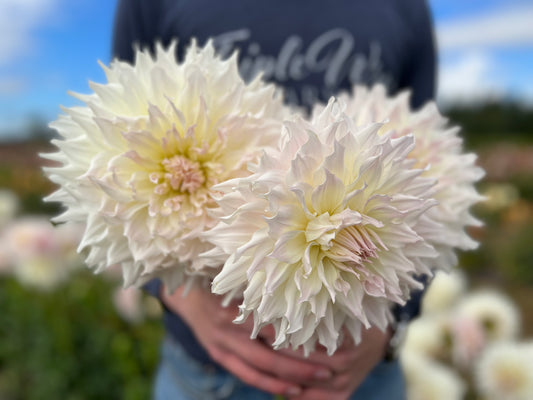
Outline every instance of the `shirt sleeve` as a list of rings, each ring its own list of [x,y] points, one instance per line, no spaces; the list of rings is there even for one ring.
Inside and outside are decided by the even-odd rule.
[[[437,60],[434,28],[430,10],[425,0],[422,0],[419,7],[413,7],[413,15],[411,16],[410,23],[412,29],[413,45],[411,49],[411,53],[410,61],[405,70],[400,83],[400,88],[408,88],[412,90],[411,102],[411,106],[415,109],[419,108],[429,101],[434,99],[436,88],[436,60]]]
[[[146,292],[155,297],[159,298],[160,296],[161,291],[162,283],[159,279],[153,279],[144,285],[143,288]]]

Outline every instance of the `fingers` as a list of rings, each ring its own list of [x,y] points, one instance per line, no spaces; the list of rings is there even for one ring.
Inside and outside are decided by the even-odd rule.
[[[352,393],[339,392],[335,392],[330,389],[322,389],[312,388],[310,389],[304,389],[300,394],[296,396],[290,397],[290,400],[326,400],[324,399],[331,400],[347,400]]]
[[[284,395],[288,397],[297,396],[302,393],[302,388],[296,384],[288,382],[276,377],[263,373],[255,368],[251,368],[245,361],[235,354],[229,351],[225,351],[220,348],[214,348],[210,353],[214,360],[225,367],[231,373],[238,377],[247,384],[269,393]]]
[[[331,378],[332,374],[331,370],[320,365],[309,361],[287,356],[271,348],[271,346],[258,340],[250,340],[247,332],[235,332],[229,337],[222,333],[218,338],[219,344],[228,352],[237,356],[252,368],[265,374],[282,378],[288,381],[298,384],[307,384],[321,380],[325,381]]]
[[[283,355],[261,340],[250,340],[254,320],[249,319],[243,324],[236,324],[232,322],[239,312],[236,305],[232,303],[227,307],[221,307],[219,297],[200,291],[191,291],[189,298],[185,300],[174,297],[168,302],[178,311],[191,327],[199,341],[214,360],[242,380],[251,385],[272,393],[287,395],[294,395],[301,391],[301,385],[315,382],[319,379],[326,380],[330,378],[332,374],[330,370],[306,360]],[[266,329],[267,334],[274,333]]]
[[[302,357],[294,357],[289,354],[283,354],[270,346],[276,334],[272,326],[266,326],[261,330],[260,337],[264,340],[251,340],[250,335],[253,328],[253,319],[249,318],[242,324],[231,323],[237,314],[237,303],[233,303],[215,314],[219,328],[214,332],[218,346],[223,347],[226,351],[238,356],[245,364],[264,374],[280,378],[298,384],[306,384],[317,381],[329,379],[332,375],[332,370]]]
[[[304,388],[300,395],[291,397],[290,400],[322,400],[326,399],[331,400],[344,400],[349,398],[352,393],[356,390],[366,377],[367,372],[354,370],[334,375],[331,380],[324,382],[319,382]]]
[[[266,343],[270,345],[275,342],[276,336],[275,330],[273,326],[274,325],[267,325],[263,327],[262,327],[258,334],[258,338],[262,340]]]
[[[334,373],[340,373],[352,368],[354,363],[359,356],[359,350],[356,346],[348,348],[340,348],[332,355],[328,355],[326,350],[322,348],[315,349],[309,356],[305,357],[302,349],[295,350],[289,349],[282,349],[278,351],[288,357],[296,358],[319,365],[322,365],[326,367]]]
[[[292,397],[291,400],[309,400],[330,399],[334,400],[347,399],[357,388],[364,380],[370,372],[379,362],[383,358],[384,347],[390,338],[390,332],[382,332],[378,329],[372,329],[365,332],[362,342],[356,346],[351,340],[344,343],[340,346],[336,353],[329,357],[323,349],[319,349],[310,355],[309,359],[315,362],[322,362],[334,370],[334,375],[331,380],[324,382],[317,382],[304,388],[303,392],[298,396]]]
[[[390,332],[383,332],[377,328],[372,328],[365,331],[361,343],[356,345],[350,337],[346,336],[344,341],[337,349],[333,355],[328,355],[326,349],[320,345],[306,358],[304,358],[302,349],[295,351],[288,349],[280,350],[286,355],[292,355],[296,357],[300,357],[312,362],[323,365],[331,369],[336,375],[357,368],[367,369],[373,366],[383,358],[387,344],[390,339]]]

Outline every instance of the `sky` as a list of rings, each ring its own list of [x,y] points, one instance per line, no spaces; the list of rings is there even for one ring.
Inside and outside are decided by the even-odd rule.
[[[69,107],[79,103],[68,95],[68,91],[89,93],[88,81],[105,82],[105,77],[97,61],[108,64],[110,60],[113,16],[116,4],[115,0],[0,0],[0,141],[13,138],[13,134],[20,136],[35,121],[49,122],[56,119],[61,112],[60,105]],[[433,16],[439,53],[439,71],[438,102],[444,107],[457,103],[472,104],[489,99],[517,100],[533,107],[533,0],[428,0]]]

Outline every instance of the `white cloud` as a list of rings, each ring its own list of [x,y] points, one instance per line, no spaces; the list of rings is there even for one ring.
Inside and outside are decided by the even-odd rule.
[[[505,91],[501,82],[497,79],[498,73],[495,60],[488,53],[474,52],[463,54],[453,59],[442,63],[440,67],[438,94],[439,102],[445,106],[454,103],[469,104],[481,102],[502,97]]]
[[[26,54],[34,48],[34,38],[32,34],[33,30],[47,21],[48,17],[53,14],[56,4],[59,0],[0,0],[0,66],[10,64],[18,60],[20,56]]]
[[[491,47],[517,45],[528,45],[533,46],[533,6],[524,6],[520,7],[507,8],[499,10],[494,10],[489,13],[474,16],[467,18],[463,18],[437,26],[437,37],[440,49],[445,50],[469,47]]]

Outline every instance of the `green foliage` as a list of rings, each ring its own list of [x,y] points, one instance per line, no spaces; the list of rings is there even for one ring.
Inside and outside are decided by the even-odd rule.
[[[514,177],[510,182],[515,185],[519,192],[520,198],[528,201],[533,203],[533,170],[528,174],[521,174]]]
[[[506,103],[490,103],[480,104],[474,107],[457,107],[447,110],[446,114],[450,119],[452,123],[462,127],[462,133],[468,146],[473,147],[485,146],[490,143],[505,141],[511,141],[520,143],[527,142],[531,143],[533,136],[533,110],[524,107],[517,103],[510,102]]]
[[[158,358],[158,348],[162,332],[160,321],[151,321],[135,326],[123,322],[117,315],[111,302],[111,284],[95,277],[88,272],[79,274],[61,288],[51,293],[40,293],[30,289],[24,289],[11,279],[0,280],[0,363],[0,398],[4,400],[79,399],[150,399],[152,377]]]

